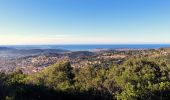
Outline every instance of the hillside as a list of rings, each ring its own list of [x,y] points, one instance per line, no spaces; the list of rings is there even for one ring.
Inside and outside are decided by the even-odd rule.
[[[17,65],[14,67],[9,67],[8,71],[1,71],[0,76],[0,100],[44,100],[48,99],[53,100],[66,100],[70,99],[77,100],[145,100],[166,100],[170,99],[170,72],[170,56],[169,49],[165,48],[159,49],[142,50],[110,51],[103,51],[99,53],[94,53],[87,51],[80,51],[65,53],[58,54],[54,53],[42,54],[39,55],[22,57],[13,62],[9,63],[12,65]]]

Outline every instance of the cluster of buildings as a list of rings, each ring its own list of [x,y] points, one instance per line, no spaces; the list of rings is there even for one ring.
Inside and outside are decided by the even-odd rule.
[[[13,71],[17,68],[21,69],[23,73],[29,74],[38,72],[51,65],[55,63],[59,62],[63,60],[69,60],[73,68],[77,68],[89,66],[96,66],[101,65],[105,67],[107,67],[112,63],[120,64],[123,60],[124,59],[128,57],[136,54],[136,56],[142,55],[147,56],[155,56],[166,55],[170,54],[170,52],[168,52],[164,50],[156,50],[152,51],[144,50],[140,50],[138,51],[132,51],[131,53],[127,52],[123,52],[121,51],[114,53],[116,52],[106,52],[96,53],[92,55],[80,54],[81,52],[80,53],[68,54],[61,54],[55,55],[57,54],[44,55],[28,56],[15,59],[4,59],[0,58],[0,72],[6,72]]]

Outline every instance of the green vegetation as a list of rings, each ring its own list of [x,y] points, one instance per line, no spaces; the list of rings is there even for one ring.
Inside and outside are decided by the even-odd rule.
[[[0,100],[48,100],[46,99],[53,100],[112,100],[170,100],[170,56],[160,56],[158,57],[132,57],[128,58],[120,64],[113,64],[106,68],[102,64],[97,66],[87,66],[80,68],[73,69],[69,62],[65,61],[52,65],[46,68],[40,72],[30,75],[25,75],[19,70],[13,73],[6,74],[2,73],[0,75]]]

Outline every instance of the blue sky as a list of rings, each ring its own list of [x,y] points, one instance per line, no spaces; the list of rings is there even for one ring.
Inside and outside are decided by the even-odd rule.
[[[170,0],[0,0],[0,44],[129,44],[160,43],[170,43]]]

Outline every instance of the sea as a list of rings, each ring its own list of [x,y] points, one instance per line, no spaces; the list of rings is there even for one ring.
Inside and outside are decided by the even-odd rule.
[[[87,50],[102,49],[152,49],[165,48],[170,47],[170,44],[82,44],[84,45],[80,44],[82,45],[78,44],[71,44],[67,45],[9,45],[4,47],[11,47],[17,49],[56,49],[71,50],[77,51],[80,50]],[[2,47],[1,45],[0,47]]]

